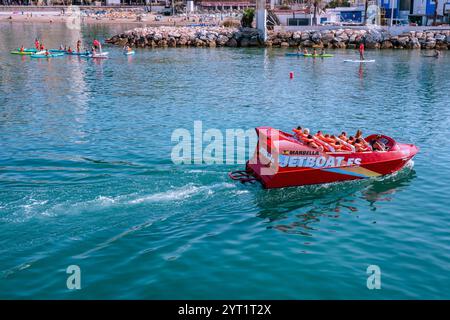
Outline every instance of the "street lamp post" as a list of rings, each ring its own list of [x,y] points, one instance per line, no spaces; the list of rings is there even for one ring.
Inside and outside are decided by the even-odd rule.
[[[396,0],[391,0],[391,12],[390,27],[394,26],[393,25],[394,11],[394,1]]]

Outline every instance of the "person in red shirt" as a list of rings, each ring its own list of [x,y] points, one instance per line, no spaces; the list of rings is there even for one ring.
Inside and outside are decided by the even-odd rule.
[[[365,60],[364,57],[364,44],[362,43],[360,43],[359,50],[360,56],[360,60]]]
[[[39,40],[36,38],[35,41],[35,47],[38,51],[40,47],[40,45]]]
[[[40,45],[40,51],[44,51],[45,49],[45,47],[42,42]]]
[[[99,50],[99,52],[102,52],[101,45],[100,43],[96,38],[93,42],[93,46],[94,48]]]

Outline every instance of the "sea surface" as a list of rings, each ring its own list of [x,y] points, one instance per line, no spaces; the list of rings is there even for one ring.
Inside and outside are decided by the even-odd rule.
[[[344,63],[344,59],[358,59],[356,50],[333,51],[334,57],[326,59],[287,57],[282,49],[197,48],[138,49],[134,56],[125,57],[117,47],[105,46],[111,58],[102,62],[67,56],[46,60],[8,54],[21,45],[32,47],[35,36],[41,38],[47,46],[74,45],[79,38],[88,45],[95,38],[104,39],[128,27],[113,25],[90,25],[78,30],[59,24],[0,24],[0,298],[7,299],[229,299],[450,299],[450,145],[449,141],[450,111],[450,54],[446,52],[439,59],[422,57],[420,51],[367,51],[367,57],[377,62],[364,64]],[[195,121],[202,121],[203,130],[249,129],[266,124],[287,131],[298,125],[328,132],[346,132],[384,133],[400,141],[418,145],[421,153],[400,173],[381,179],[264,191],[259,184],[245,185],[229,180],[228,171],[244,168],[243,164],[174,164],[171,159],[174,129],[184,129],[193,134]],[[367,289],[367,267],[377,265],[381,271],[381,290]],[[81,290],[69,290],[67,268],[73,264],[81,269]]]

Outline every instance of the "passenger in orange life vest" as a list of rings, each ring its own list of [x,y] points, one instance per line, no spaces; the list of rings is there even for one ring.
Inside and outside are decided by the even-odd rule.
[[[316,134],[315,136],[319,139],[324,141],[326,140],[324,140],[325,138],[325,137],[322,132],[322,131],[319,130]]]
[[[346,132],[343,131],[339,136],[340,139],[346,142],[347,142],[348,138],[347,137]]]
[[[322,140],[328,143],[334,143],[335,141],[335,139],[331,138],[333,137],[328,134],[325,134]]]
[[[354,145],[356,149],[356,152],[360,152],[369,151],[370,149],[358,138],[356,140],[355,138],[355,142]]]
[[[368,148],[371,148],[370,144],[366,141],[365,140],[362,136],[362,131],[359,129],[358,129],[355,135],[355,139],[360,139],[363,144]]]
[[[308,136],[303,139],[303,140],[307,145],[308,146],[312,148],[317,149],[321,151],[323,151],[323,147],[315,142],[314,143],[314,139],[312,135],[308,135]]]
[[[334,148],[335,152],[343,151],[343,145],[339,142],[341,141],[336,141],[334,142],[330,142],[329,144]]]
[[[354,144],[355,138],[352,136],[350,136],[347,141],[348,143],[353,145]]]
[[[293,130],[295,134],[295,138],[296,136],[299,140],[302,136],[303,134],[302,129],[302,128],[303,127],[299,126],[295,129],[293,129]]]

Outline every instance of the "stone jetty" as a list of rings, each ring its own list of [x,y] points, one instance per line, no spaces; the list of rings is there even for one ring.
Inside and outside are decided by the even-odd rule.
[[[353,29],[311,30],[290,32],[286,31],[270,31],[267,42],[261,42],[257,29],[247,28],[205,27],[145,27],[143,28],[136,28],[114,36],[106,40],[107,43],[123,46],[127,45],[133,47],[181,47],[185,46],[198,47],[300,47],[355,49],[362,41],[368,49],[434,49],[445,50],[450,49],[450,30],[408,31],[395,36],[383,29]]]

